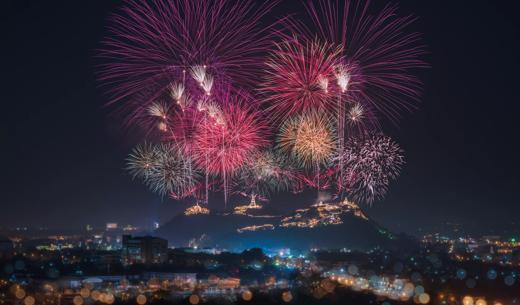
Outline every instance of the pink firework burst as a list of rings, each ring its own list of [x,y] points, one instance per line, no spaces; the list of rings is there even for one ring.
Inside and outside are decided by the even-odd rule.
[[[208,118],[201,121],[194,139],[194,146],[193,150],[196,163],[212,174],[219,175],[225,173],[232,173],[242,165],[247,160],[249,155],[268,144],[266,137],[266,128],[259,113],[242,103],[240,104],[230,103],[223,106],[222,119],[220,123],[217,118]],[[206,166],[206,156],[208,156],[210,161]]]
[[[245,163],[253,153],[269,144],[267,137],[267,127],[260,112],[254,106],[255,104],[250,97],[245,94],[229,94],[221,96],[221,103],[214,105],[202,106],[200,110],[208,114],[200,122],[194,140],[193,151],[192,151],[195,163],[209,174],[222,177],[224,192],[227,202],[227,181],[230,176]]]
[[[133,102],[145,107],[165,92],[171,84],[173,78],[181,74],[203,69],[218,79],[247,86],[256,82],[262,61],[261,56],[272,47],[269,26],[261,27],[260,21],[278,1],[272,1],[259,5],[251,0],[236,1],[230,0],[149,0],[145,1],[128,1],[118,14],[113,16],[113,23],[110,29],[111,35],[105,39],[99,56],[108,63],[101,65],[100,81],[110,89],[112,103],[120,101]],[[204,80],[204,90],[212,86],[209,80]]]
[[[276,50],[272,52],[268,60],[265,79],[261,89],[269,106],[268,110],[273,114],[274,120],[279,122],[292,115],[299,114],[312,110],[327,111],[332,108],[333,89],[333,81],[336,64],[339,63],[340,48],[314,41],[310,42],[301,42],[296,39],[291,39],[278,44]]]
[[[387,4],[382,9],[375,13],[370,1],[354,0],[320,0],[306,2],[306,7],[315,27],[310,28],[298,20],[290,19],[286,23],[290,30],[304,37],[317,37],[322,40],[342,48],[341,58],[345,73],[350,79],[349,83],[343,93],[346,97],[343,101],[351,101],[363,104],[366,108],[370,107],[382,114],[395,123],[399,117],[401,110],[413,110],[420,96],[421,82],[412,72],[419,68],[429,67],[421,58],[425,52],[418,33],[408,31],[415,18],[411,16],[399,17],[397,5]]]

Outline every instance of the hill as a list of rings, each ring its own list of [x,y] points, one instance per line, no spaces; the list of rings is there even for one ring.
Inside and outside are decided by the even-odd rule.
[[[257,247],[268,249],[277,249],[286,248],[306,250],[314,248],[327,249],[339,249],[343,248],[365,250],[377,247],[390,247],[394,244],[395,236],[367,217],[356,204],[345,200],[339,203],[321,203],[313,205],[305,209],[296,210],[292,214],[282,216],[269,213],[261,207],[253,203],[248,206],[237,207],[233,212],[221,213],[198,214],[187,216],[183,214],[179,214],[155,232],[158,236],[168,239],[171,245],[182,247],[186,246],[215,247],[237,251]]]

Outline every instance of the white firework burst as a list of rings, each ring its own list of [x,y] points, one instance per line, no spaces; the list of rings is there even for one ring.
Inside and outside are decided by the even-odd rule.
[[[341,89],[342,93],[345,93],[348,88],[348,87],[350,80],[350,75],[347,68],[343,65],[339,65],[336,69],[336,73],[335,73],[337,84]]]
[[[185,86],[183,84],[179,83],[172,83],[170,86],[170,95],[178,104],[183,96],[185,90]]]
[[[206,68],[205,64],[204,66],[196,65],[198,66],[194,66],[190,69],[190,73],[193,79],[196,81],[201,85],[202,85],[206,77]]]
[[[364,115],[364,109],[362,105],[358,103],[357,103],[349,110],[348,115],[349,122],[353,123],[354,124],[358,123],[363,119]]]
[[[347,142],[342,156],[345,176],[345,187],[356,200],[371,203],[378,199],[383,198],[387,192],[389,184],[399,176],[400,170],[404,163],[403,150],[390,138],[380,134],[370,135],[360,138],[351,138]]]
[[[320,76],[318,80],[318,83],[321,89],[327,93],[328,93],[328,91],[329,79],[326,77]]]
[[[169,111],[169,109],[168,105],[162,102],[156,102],[152,103],[147,109],[149,115],[163,119],[166,119]]]
[[[212,76],[208,74],[207,73],[201,85],[207,96],[211,95],[211,91],[213,86],[214,80]]]
[[[127,168],[133,176],[143,179],[144,183],[153,191],[163,196],[173,193],[182,194],[187,194],[186,190],[191,189],[198,177],[198,173],[192,169],[191,159],[185,155],[181,149],[174,145],[168,144],[163,144],[155,145],[145,144],[136,147],[127,160],[128,164]]]
[[[136,146],[128,157],[127,160],[127,169],[134,178],[139,178],[146,179],[151,172],[157,159],[157,155],[155,150],[153,146],[148,143],[144,143],[144,144]]]

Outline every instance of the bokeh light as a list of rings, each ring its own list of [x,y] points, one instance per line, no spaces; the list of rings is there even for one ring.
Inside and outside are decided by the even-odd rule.
[[[487,305],[487,301],[486,303],[485,299],[480,298],[476,300],[475,305]]]
[[[200,300],[200,297],[198,295],[194,294],[189,297],[189,303],[193,305],[199,304]]]
[[[423,304],[428,304],[430,302],[430,298],[429,294],[425,293],[421,293],[418,298],[420,303]]]
[[[35,303],[35,298],[31,296],[27,296],[24,300],[24,305],[34,305]]]
[[[73,304],[76,305],[83,305],[84,301],[84,300],[82,296],[75,296],[73,299]]]
[[[247,290],[243,292],[241,296],[244,301],[248,301],[252,300],[253,296],[252,292],[248,290]]]
[[[89,289],[85,287],[86,288],[82,288],[80,291],[80,293],[79,293],[82,298],[88,298],[90,295],[90,291]]]
[[[474,299],[470,296],[465,296],[462,300],[463,305],[473,305],[474,303]]]
[[[147,300],[146,296],[142,294],[141,294],[137,296],[136,299],[137,304],[142,305],[146,304]]]
[[[292,301],[293,297],[291,292],[290,291],[286,291],[282,293],[282,300],[287,303]]]

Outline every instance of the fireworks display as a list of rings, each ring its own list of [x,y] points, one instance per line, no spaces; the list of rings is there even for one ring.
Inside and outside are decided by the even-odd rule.
[[[288,20],[288,26],[293,31],[305,37],[317,37],[341,47],[341,59],[343,63],[344,70],[349,76],[346,101],[353,100],[365,105],[369,105],[378,112],[395,123],[398,119],[402,110],[416,109],[415,102],[419,99],[421,83],[413,73],[414,69],[428,67],[421,57],[424,52],[424,48],[420,43],[420,35],[406,30],[415,19],[411,16],[400,16],[396,5],[388,4],[374,13],[374,8],[371,1],[351,0],[321,0],[306,2],[306,7],[309,15],[313,22],[312,26],[306,26],[297,20]]]
[[[240,191],[245,192],[247,196],[254,196],[258,195],[263,196],[268,196],[271,192],[287,190],[289,189],[294,179],[295,171],[287,160],[279,154],[270,151],[256,152],[251,156],[236,176],[236,181],[237,187]]]
[[[277,120],[282,120],[296,114],[300,114],[310,111],[330,111],[333,96],[330,81],[334,75],[335,66],[339,61],[340,49],[328,44],[320,44],[316,42],[301,42],[294,40],[290,40],[279,44],[267,63],[266,80],[263,84],[262,90],[265,95],[266,102],[270,105],[269,110]]]
[[[153,191],[163,195],[174,193],[185,193],[187,189],[191,189],[197,177],[196,171],[190,170],[192,161],[175,145],[167,144],[159,144],[154,146],[147,144],[136,147],[128,159],[128,169],[134,176],[143,180],[150,188]]]
[[[383,135],[369,135],[362,138],[353,138],[346,142],[345,150],[339,154],[342,154],[345,179],[344,180],[345,185],[344,189],[349,190],[352,195],[356,200],[365,201],[371,203],[375,200],[381,198],[386,194],[390,182],[398,177],[401,168],[404,163],[404,159],[402,153],[402,149],[388,137]]]
[[[127,123],[145,127],[147,144],[137,146],[127,160],[129,172],[159,194],[177,200],[190,197],[195,198],[197,210],[200,202],[208,203],[210,192],[222,192],[226,203],[230,193],[262,198],[278,191],[300,191],[305,188],[327,189],[339,196],[369,203],[384,197],[392,180],[396,179],[404,162],[400,147],[381,133],[379,120],[386,118],[395,123],[403,109],[412,109],[419,96],[420,83],[412,71],[427,66],[421,59],[423,51],[418,34],[406,32],[413,17],[398,17],[397,6],[387,5],[374,14],[369,1],[324,1],[308,2],[306,7],[313,25],[307,25],[292,16],[269,22],[265,18],[278,1],[258,6],[254,1],[210,0],[151,0],[139,2],[129,2],[113,18],[110,35],[104,42],[99,56],[105,61],[101,67],[100,80],[109,90],[111,102],[119,105]]]
[[[173,74],[206,71],[224,80],[247,85],[254,83],[261,66],[261,56],[272,45],[269,27],[261,27],[259,21],[278,1],[270,1],[264,5],[257,5],[251,0],[238,1],[228,0],[151,0],[149,1],[130,1],[112,18],[111,35],[105,39],[100,56],[107,60],[101,71],[101,81],[105,84],[116,85],[110,87],[113,94],[113,102],[121,100],[134,104],[138,102],[149,102],[164,90],[170,86]],[[206,87],[211,87],[211,78],[198,80]],[[143,97],[143,92],[150,93]]]
[[[320,114],[316,112],[311,112],[307,114],[291,118],[280,128],[280,132],[277,140],[279,149],[285,152],[292,157],[304,168],[317,168],[328,163],[331,159],[336,147],[336,140],[334,131],[330,119],[325,115]]]
[[[209,110],[210,115],[199,123],[197,134],[194,140],[194,147],[193,152],[194,158],[197,164],[205,167],[210,174],[219,175],[223,175],[226,173],[232,173],[244,164],[247,159],[251,154],[260,149],[268,143],[265,136],[266,128],[263,124],[259,113],[243,102],[237,101],[241,97],[233,98],[233,101],[228,101],[221,109],[215,110],[215,115]]]

